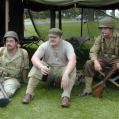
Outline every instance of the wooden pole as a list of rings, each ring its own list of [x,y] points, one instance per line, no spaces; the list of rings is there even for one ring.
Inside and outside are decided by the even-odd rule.
[[[59,12],[59,28],[62,29],[62,19],[61,14],[61,10],[57,11]]]
[[[51,9],[50,12],[50,28],[54,28],[56,24],[55,21],[56,18],[56,14],[55,10]]]
[[[5,0],[5,32],[7,32],[9,28],[9,0]]]
[[[83,9],[82,7],[81,18],[81,34],[80,34],[82,38],[83,34]]]

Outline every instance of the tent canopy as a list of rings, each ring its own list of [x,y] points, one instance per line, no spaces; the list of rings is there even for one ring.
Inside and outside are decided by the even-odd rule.
[[[63,8],[61,9],[67,9],[67,7],[71,7],[75,6],[78,7],[91,8],[106,9],[114,9],[119,8],[119,0],[24,0],[24,2],[27,8],[28,6],[33,6],[34,3],[35,7],[33,8],[40,10],[42,10],[49,9],[49,8],[54,6],[54,9],[56,6],[56,9],[61,8],[59,9]],[[41,7],[36,7],[39,6]],[[33,5],[30,5],[31,4]]]

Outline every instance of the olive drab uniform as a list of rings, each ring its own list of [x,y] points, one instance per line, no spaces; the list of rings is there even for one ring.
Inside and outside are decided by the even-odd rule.
[[[114,34],[112,39],[107,39],[103,38],[103,36],[102,35],[98,36],[98,37],[95,42],[94,46],[91,48],[90,53],[90,59],[94,61],[95,60],[97,59],[97,54],[99,58],[100,57],[109,58],[114,58],[118,57],[119,53],[119,35],[115,33],[116,34]]]
[[[3,79],[3,82],[4,88],[8,95],[11,96],[15,93],[16,90],[20,87],[21,73],[22,69],[29,69],[29,62],[28,55],[27,51],[21,48],[18,48],[16,54],[13,56],[12,56],[7,52],[7,48],[5,47],[1,47],[0,50],[0,77],[2,81]],[[0,96],[2,96],[1,93]]]
[[[86,78],[85,79],[87,78],[86,82],[84,83],[86,83],[86,87],[84,91],[85,92],[89,93],[92,92],[92,88],[91,87],[93,79],[94,78],[89,78],[92,77],[93,77],[95,73],[94,65],[93,61],[97,59],[100,63],[102,67],[106,66],[107,63],[108,65],[112,66],[117,63],[119,63],[119,35],[117,33],[113,33],[113,37],[110,39],[106,39],[102,36],[104,35],[99,35],[95,41],[94,45],[93,46],[90,50],[90,54],[89,52],[90,58],[92,60],[89,60],[86,62],[84,70]]]

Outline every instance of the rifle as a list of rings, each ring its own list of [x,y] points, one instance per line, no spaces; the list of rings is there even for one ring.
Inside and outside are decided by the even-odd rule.
[[[103,92],[106,85],[106,83],[115,72],[116,72],[117,68],[116,65],[106,76],[103,80],[103,81],[97,88],[94,92],[93,95],[97,97],[101,97],[101,95]]]
[[[1,80],[0,83],[0,89],[2,93],[4,96],[4,98],[1,98],[0,101],[0,107],[4,107],[7,106],[10,101],[10,99],[5,90],[4,91],[4,87]]]

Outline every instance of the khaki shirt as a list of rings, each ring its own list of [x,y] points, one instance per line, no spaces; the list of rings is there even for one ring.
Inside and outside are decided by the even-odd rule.
[[[29,69],[29,60],[27,51],[25,49],[19,48],[18,49],[15,55],[13,56],[9,56],[11,55],[7,52],[7,48],[5,47],[1,47],[0,50],[0,71],[2,71],[6,73],[7,74],[6,76],[8,77],[19,78],[21,77],[21,73],[22,69]]]
[[[96,39],[94,44],[90,50],[90,51],[89,55],[91,60],[93,61],[96,60],[100,57],[110,58],[114,58],[118,56],[119,56],[119,38],[118,34],[114,33],[113,37],[110,39],[106,39],[101,35],[99,35]]]

